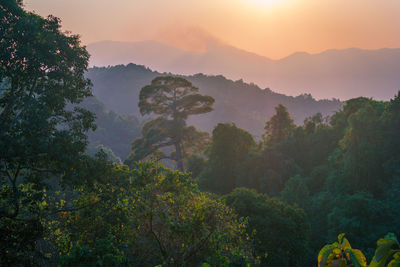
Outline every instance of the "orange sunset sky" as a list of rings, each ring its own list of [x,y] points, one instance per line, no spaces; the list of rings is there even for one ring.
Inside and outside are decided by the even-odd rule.
[[[400,0],[24,0],[25,7],[43,16],[51,14],[61,18],[64,29],[81,35],[82,41],[86,44],[103,40],[126,41],[155,40],[189,50],[205,50],[208,42],[213,41],[223,42],[276,60],[298,51],[316,53],[329,49],[341,49],[355,47],[367,49],[390,48],[400,47]]]

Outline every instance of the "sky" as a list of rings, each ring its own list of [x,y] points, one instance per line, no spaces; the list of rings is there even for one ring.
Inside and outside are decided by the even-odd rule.
[[[342,49],[355,47],[365,49],[396,48],[400,47],[400,0],[24,0],[25,8],[43,16],[53,14],[62,20],[63,29],[80,35],[84,44],[107,40],[132,42],[146,40],[155,40],[188,50],[204,51],[211,42],[221,42],[274,59],[279,59],[296,52],[318,53],[330,49]]]

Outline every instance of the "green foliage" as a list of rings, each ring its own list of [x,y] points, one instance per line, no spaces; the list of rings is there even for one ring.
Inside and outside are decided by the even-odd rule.
[[[156,114],[161,116],[147,122],[143,125],[142,132],[143,138],[136,139],[132,144],[132,151],[127,163],[144,159],[150,155],[155,155],[158,159],[168,158],[176,161],[178,170],[184,170],[184,160],[190,151],[197,148],[206,142],[208,135],[207,133],[198,132],[193,126],[186,126],[186,119],[191,115],[206,113],[212,111],[212,107],[214,100],[212,97],[198,94],[198,88],[194,87],[190,82],[181,77],[166,76],[154,78],[150,85],[143,87],[140,93],[138,106],[142,115]],[[167,156],[159,149],[174,146],[174,152]]]
[[[85,247],[89,250],[96,250],[96,240],[101,239],[112,240],[113,246],[118,246],[129,261],[134,262],[140,266],[153,266],[159,264],[171,264],[192,266],[205,262],[215,265],[224,265],[232,263],[245,261],[252,262],[252,257],[248,252],[245,231],[246,222],[238,218],[232,211],[220,201],[198,190],[190,175],[171,170],[152,162],[135,163],[132,170],[115,166],[108,175],[109,179],[107,184],[95,184],[90,187],[82,188],[81,195],[75,202],[75,206],[84,208],[63,215],[64,223],[53,223],[54,233],[60,233],[52,237],[59,246],[60,250],[74,258],[76,253],[70,244],[82,246],[78,251]],[[94,253],[85,252],[82,257],[88,257]]]
[[[309,257],[308,244],[310,231],[310,227],[305,214],[302,210],[294,206],[287,205],[282,202],[272,198],[268,198],[267,196],[248,189],[238,188],[224,197],[226,203],[236,211],[241,216],[248,218],[249,223],[247,231],[252,240],[253,255],[261,260],[261,266],[308,266],[307,262]]]
[[[400,93],[387,102],[363,98],[351,99],[329,119],[319,113],[306,119],[302,126],[295,126],[286,106],[279,105],[265,127],[265,142],[256,143],[251,134],[233,124],[218,124],[214,129],[211,141],[208,134],[186,124],[189,116],[211,112],[214,98],[198,93],[198,88],[182,77],[162,76],[134,65],[92,70],[91,75],[109,73],[124,80],[132,69],[143,74],[142,86],[152,79],[151,84],[143,87],[138,100],[140,113],[150,119],[143,125],[139,139],[139,121],[135,116],[121,115],[107,109],[96,98],[83,99],[91,95],[90,81],[85,78],[89,55],[76,36],[62,32],[59,19],[52,16],[44,18],[24,10],[20,0],[5,0],[0,3],[0,160],[0,266],[60,264],[64,266],[81,265],[89,266],[158,265],[189,266],[229,266],[259,264],[266,266],[313,266],[320,246],[339,232],[347,232],[354,245],[360,248],[371,261],[370,266],[400,266],[399,244],[395,236],[400,234],[400,213],[398,206],[400,199]],[[267,96],[286,104],[292,112],[297,98],[287,98],[242,82],[229,82],[221,76],[211,77],[196,75],[189,77],[221,100],[211,121],[231,121],[222,118],[236,118],[244,126],[254,130],[266,112],[273,111]],[[338,241],[322,248],[318,261],[321,266],[367,266],[364,254],[353,248],[341,234]],[[153,162],[136,162],[150,157],[176,161],[179,170],[188,169],[193,175],[172,170]],[[245,101],[250,99],[263,110],[241,105],[243,99],[233,99],[243,87],[247,88]],[[135,104],[135,94],[125,86],[122,103]],[[134,140],[128,161],[131,168],[120,163],[129,152],[128,141]],[[236,188],[242,186],[279,197],[283,202],[252,190]],[[372,243],[386,232],[394,232],[378,240],[376,253]],[[225,195],[222,200],[217,196],[202,191],[198,188]],[[95,131],[94,118],[96,112],[99,129]],[[103,76],[105,87],[111,86]],[[317,101],[307,98],[311,104]]]
[[[99,267],[106,266],[110,267],[117,266],[127,266],[126,261],[127,261],[122,252],[113,246],[113,244],[108,240],[100,239],[95,242],[93,249],[86,246],[81,246],[77,245],[72,248],[71,252],[67,255],[62,256],[60,262],[60,266],[67,267],[82,266],[88,266]]]
[[[192,173],[193,178],[197,178],[205,166],[205,158],[199,155],[195,154],[188,158],[187,163],[187,171]]]
[[[384,103],[375,101],[369,100],[348,117],[349,127],[340,143],[340,147],[342,151],[340,157],[343,165],[344,175],[348,177],[347,182],[353,185],[354,190],[366,190],[375,194],[379,194],[383,190],[385,179],[383,168],[383,162],[385,159],[383,148],[383,136],[381,116],[384,109]],[[346,104],[345,109],[350,105],[350,102]]]
[[[158,166],[144,164],[136,166],[133,176],[137,177],[132,181],[138,189],[138,197],[141,201],[138,209],[142,211],[137,214],[141,230],[151,234],[151,239],[157,241],[159,253],[165,263],[183,264],[193,265],[204,262],[220,265],[229,263],[233,255],[240,255],[244,252],[241,251],[243,234],[245,224],[236,218],[232,211],[221,202],[210,198],[207,194],[199,192],[196,185],[192,183],[189,175],[171,171]]]
[[[293,134],[295,126],[292,119],[289,114],[286,107],[280,104],[275,108],[276,113],[270,120],[266,122],[265,128],[266,132],[266,142],[270,145],[276,144],[289,137]]]
[[[388,233],[385,237],[378,240],[377,243],[377,249],[375,250],[375,254],[369,265],[368,265],[365,257],[360,250],[352,249],[348,241],[344,236],[344,234],[340,234],[338,237],[339,242],[337,242],[330,244],[324,246],[319,253],[318,258],[318,267],[329,266],[352,266],[389,267],[399,266],[400,262],[399,258],[400,256],[400,246],[396,236],[392,233]]]
[[[110,148],[103,145],[98,145],[94,147],[90,145],[89,144],[87,151],[89,155],[94,155],[99,152],[101,151],[105,153],[107,157],[108,160],[117,164],[122,164],[122,162],[120,158],[114,154],[114,153]]]
[[[286,183],[284,188],[281,192],[281,196],[282,200],[292,205],[294,204],[298,204],[301,208],[305,209],[309,205],[308,201],[310,200],[308,187],[307,187],[305,179],[298,175],[289,179]]]
[[[206,190],[222,194],[231,192],[236,186],[238,178],[238,168],[246,158],[248,154],[255,145],[253,137],[247,132],[239,128],[234,124],[224,124],[220,123],[214,128],[212,136],[212,144],[207,153],[209,159],[203,171],[200,175],[199,180],[200,186]]]
[[[310,243],[313,253],[317,253],[321,244],[339,232],[347,232],[355,245],[363,250],[368,258],[372,258],[374,249],[372,243],[389,230],[398,234],[400,224],[398,208],[400,176],[399,161],[399,131],[400,120],[399,95],[389,102],[376,101],[365,98],[358,98],[347,101],[341,110],[337,111],[331,118],[324,118],[319,114],[306,119],[302,127],[288,126],[290,134],[275,134],[282,137],[272,142],[272,129],[265,145],[253,146],[250,152],[244,151],[241,159],[229,165],[231,159],[221,152],[214,158],[209,157],[200,176],[200,184],[204,189],[218,192],[229,185],[231,190],[235,187],[244,186],[272,196],[280,196],[286,203],[295,204],[305,209],[312,226],[312,236]],[[211,167],[215,162],[215,169],[221,170],[226,166],[230,166],[227,172],[220,175],[224,182],[214,188],[204,186],[211,184]],[[281,107],[283,121],[282,125],[291,125],[286,109]],[[276,133],[285,132],[280,130],[277,113],[275,119],[269,122],[269,126],[275,125]],[[223,148],[235,147],[239,142],[224,138],[225,142]],[[214,139],[211,147],[215,146]]]
[[[362,248],[366,252],[369,257],[372,253],[374,249],[364,249],[372,242],[382,235],[390,226],[386,224],[391,221],[387,211],[383,205],[382,201],[374,199],[370,193],[360,192],[355,194],[339,196],[333,202],[334,206],[331,211],[327,216],[328,220],[328,236],[333,238],[335,231],[345,231],[349,233],[349,237],[353,240],[355,245]]]
[[[5,0],[0,3],[0,164],[1,199],[0,204],[0,223],[2,235],[0,265],[28,264],[27,257],[30,264],[34,264],[32,256],[35,252],[37,241],[44,234],[42,225],[45,213],[46,197],[45,189],[49,186],[49,180],[63,185],[84,182],[73,173],[83,160],[87,142],[86,131],[95,128],[93,113],[76,106],[83,98],[91,95],[90,82],[84,76],[88,63],[89,54],[81,44],[78,36],[62,32],[59,19],[52,16],[43,18],[33,13],[27,12],[22,8],[22,1]]]
[[[35,251],[36,247],[36,242],[42,235],[44,230],[42,225],[41,216],[48,206],[45,200],[45,191],[38,191],[33,184],[20,184],[17,188],[17,192],[14,192],[9,186],[3,185],[0,191],[0,203],[1,207],[7,207],[11,209],[8,213],[19,213],[18,219],[3,216],[0,221],[0,233],[1,237],[0,242],[2,253],[0,253],[0,265],[11,266],[20,263],[27,265],[34,264],[35,258],[39,258],[42,256]],[[19,201],[14,207],[14,201]]]
[[[361,251],[357,249],[353,249],[350,244],[348,240],[344,236],[344,234],[339,234],[338,238],[338,242],[335,242],[331,244],[324,246],[319,253],[318,258],[318,267],[345,266],[367,267],[367,262],[365,257]]]
[[[399,255],[400,257],[400,245],[396,237],[393,233],[388,233],[385,237],[378,240],[377,243],[377,248],[374,256],[369,266],[370,267],[382,267],[386,266],[390,267],[399,266],[400,262]]]
[[[140,94],[139,107],[142,115],[154,113],[158,115],[170,116],[178,120],[185,120],[190,115],[205,113],[209,112],[212,110],[211,106],[214,101],[212,97],[195,94],[198,92],[198,88],[194,87],[190,82],[183,78],[170,76],[166,76],[164,77],[158,77],[154,79],[150,85],[143,87]]]
[[[188,122],[201,130],[211,132],[214,126],[221,122],[235,122],[238,127],[245,129],[254,135],[261,136],[264,132],[265,119],[274,116],[274,107],[280,104],[286,106],[297,124],[301,124],[305,118],[320,112],[324,115],[329,115],[340,108],[343,103],[336,99],[328,100],[317,100],[308,95],[300,95],[296,97],[288,96],[274,92],[266,88],[261,88],[254,84],[241,81],[243,80],[232,81],[221,75],[214,75],[197,74],[188,76],[181,76],[199,88],[200,94],[212,96],[215,100],[212,112],[190,118]],[[103,67],[95,67],[88,70],[87,77],[93,81],[93,93],[105,104],[107,109],[112,110],[120,114],[132,114],[140,118],[140,112],[138,106],[140,90],[143,86],[150,84],[153,78],[166,74],[151,70],[147,67],[130,63],[131,64]]]

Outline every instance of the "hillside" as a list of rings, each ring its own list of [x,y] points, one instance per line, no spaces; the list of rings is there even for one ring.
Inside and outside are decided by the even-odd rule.
[[[187,51],[161,43],[153,41],[146,41],[131,43],[105,41],[89,44],[87,48],[91,55],[91,66],[104,66],[130,63],[134,62],[162,72],[166,71],[188,75],[199,73],[214,75],[219,74],[234,80],[243,78],[246,82],[253,82],[262,87],[268,87],[275,91],[289,95],[298,95],[304,93],[310,93],[318,99],[326,99],[337,98],[343,100],[361,96],[372,97],[377,99],[388,100],[397,92],[400,86],[400,77],[398,73],[400,66],[400,49],[363,50],[354,48],[341,50],[328,50],[318,54],[296,53],[280,60],[274,60],[224,44],[215,42],[208,46],[205,52]]]
[[[82,107],[96,114],[96,118],[95,122],[97,127],[95,131],[88,131],[88,139],[90,143],[89,150],[93,154],[98,150],[97,147],[100,146],[111,149],[114,154],[124,160],[130,152],[130,145],[133,140],[141,135],[140,128],[141,130],[141,125],[139,121],[135,116],[129,115],[120,115],[111,110],[107,110],[104,104],[96,97],[88,97],[79,105]]]
[[[199,88],[201,93],[209,95],[215,98],[214,112],[194,117],[188,121],[203,130],[210,131],[218,122],[234,122],[240,127],[247,130],[259,137],[264,131],[264,124],[273,114],[275,105],[282,104],[286,106],[294,118],[296,123],[301,124],[305,118],[320,112],[325,115],[329,115],[341,107],[341,102],[337,100],[315,100],[311,95],[305,94],[295,97],[288,96],[276,93],[268,89],[262,89],[255,85],[246,83],[241,80],[233,81],[221,76],[209,76],[201,74],[183,76]],[[137,105],[139,92],[144,85],[149,84],[154,77],[167,74],[157,72],[136,64],[128,64],[111,67],[93,68],[89,69],[87,76],[94,84],[93,91],[100,101],[104,103],[106,108],[121,114],[140,116]]]

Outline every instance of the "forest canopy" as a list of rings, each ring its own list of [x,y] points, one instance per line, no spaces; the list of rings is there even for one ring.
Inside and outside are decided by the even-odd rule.
[[[276,105],[274,113],[259,124],[265,134],[257,137],[233,123],[217,123],[210,134],[186,124],[189,117],[210,112],[220,99],[199,93],[199,89],[182,76],[160,75],[142,88],[137,101],[126,99],[148,118],[143,122],[133,115],[121,115],[108,109],[93,95],[87,73],[89,55],[77,36],[62,31],[60,20],[52,16],[45,18],[24,10],[21,1],[7,0],[0,2],[0,266],[7,266],[314,266],[380,266],[399,266],[400,204],[400,93],[389,101],[379,101],[362,97],[349,100],[330,117],[317,113],[305,119],[303,124],[296,124],[289,109],[282,103]],[[160,161],[167,158],[178,164],[165,167]],[[124,164],[119,156],[130,153]]]

